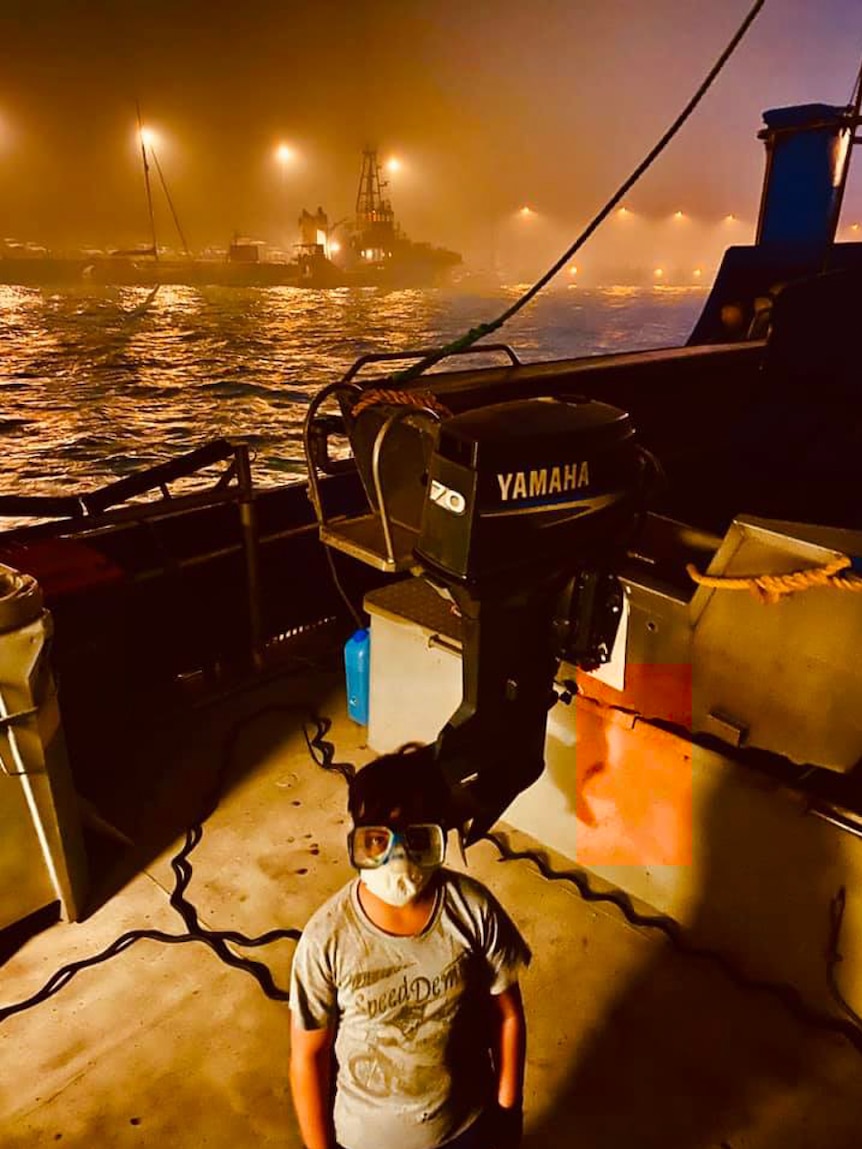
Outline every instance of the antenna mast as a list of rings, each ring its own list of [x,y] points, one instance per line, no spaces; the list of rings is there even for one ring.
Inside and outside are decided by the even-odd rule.
[[[860,111],[862,111],[862,63],[860,68],[857,74],[854,90],[848,105],[848,134],[847,149],[843,161],[842,169],[834,203],[833,214],[830,233],[833,239],[836,233],[848,178],[850,163],[850,156],[853,146],[861,140],[856,136],[856,132],[860,125]]]
[[[381,178],[376,148],[366,147],[363,151],[362,166],[355,208],[356,215],[360,224],[365,225],[391,221],[393,217],[392,209],[389,201],[383,198],[383,190],[387,185],[385,180]]]

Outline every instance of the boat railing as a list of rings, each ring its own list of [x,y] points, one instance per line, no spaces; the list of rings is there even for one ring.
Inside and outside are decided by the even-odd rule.
[[[133,513],[141,515],[166,500],[175,500],[169,488],[170,483],[186,478],[218,463],[229,461],[228,465],[207,493],[208,498],[221,495],[228,500],[234,498],[237,487],[230,486],[235,478],[242,485],[241,477],[249,471],[247,443],[237,440],[219,439],[169,461],[148,467],[89,492],[61,496],[47,495],[0,495],[0,517],[43,519],[70,519],[76,527],[84,526],[86,520],[127,503],[132,499],[158,489],[163,497],[154,503],[136,504]]]
[[[248,443],[222,437],[175,459],[146,468],[90,492],[66,496],[0,496],[0,516],[56,520],[24,529],[24,537],[47,533],[85,538],[118,530],[131,523],[146,523],[165,516],[223,504],[233,504],[237,507],[246,575],[251,655],[256,666],[260,662],[263,640],[260,564],[260,542],[256,518],[255,499]],[[208,489],[178,496],[172,494],[169,485],[220,463],[227,464]],[[138,502],[129,502],[154,491],[160,492],[159,498]]]

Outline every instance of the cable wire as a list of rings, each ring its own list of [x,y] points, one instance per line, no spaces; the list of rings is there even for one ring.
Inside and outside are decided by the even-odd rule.
[[[574,886],[584,902],[607,902],[615,906],[631,925],[658,930],[666,936],[676,950],[686,956],[709,961],[740,988],[772,996],[792,1015],[805,1026],[838,1034],[846,1039],[857,1053],[862,1054],[862,1025],[856,1023],[859,1019],[837,990],[834,981],[835,965],[842,960],[838,947],[843,909],[843,887],[830,909],[830,927],[826,955],[830,986],[839,1003],[854,1021],[848,1021],[809,1007],[795,986],[751,977],[743,972],[721,952],[696,945],[687,939],[684,929],[675,919],[663,914],[645,915],[636,910],[630,896],[622,890],[597,891],[591,887],[585,874],[578,871],[555,871],[540,854],[531,850],[520,851],[511,849],[505,836],[499,832],[485,834],[483,838],[495,846],[503,861],[523,860],[531,862],[546,880],[565,882]]]
[[[346,606],[353,619],[357,629],[363,629],[364,625],[359,613],[346,592],[339,578],[330,546],[325,545],[324,550],[334,584],[339,594]]]
[[[77,974],[115,957],[143,938],[169,944],[197,942],[207,945],[223,963],[254,977],[268,998],[281,1002],[289,1001],[289,992],[277,985],[268,966],[262,962],[235,954],[229,947],[235,945],[250,948],[265,946],[275,941],[287,939],[297,941],[302,934],[298,928],[272,929],[257,937],[251,937],[235,930],[214,930],[201,925],[196,908],[186,895],[194,872],[189,857],[203,838],[203,824],[215,810],[240,737],[251,724],[272,713],[308,713],[295,706],[269,704],[237,722],[227,735],[214,782],[204,800],[197,821],[187,829],[183,845],[170,863],[176,881],[168,902],[185,922],[187,933],[171,934],[161,930],[141,929],[127,931],[94,955],[66,965],[57,970],[40,989],[25,1000],[0,1008],[0,1023],[49,999],[66,987]],[[349,764],[334,762],[334,744],[325,738],[331,726],[331,720],[313,713],[307,718],[313,729],[303,722],[303,733],[310,755],[319,767],[339,773],[348,781],[354,768]]]
[[[689,118],[726,64],[764,5],[765,0],[756,0],[744,20],[693,96],[657,143],[571,245],[543,276],[496,319],[480,324],[452,342],[434,351],[416,363],[391,377],[395,381],[402,383],[412,380],[450,354],[461,351],[497,330],[533,299],[562,269],[592,235],[619,202],[629,191],[664,150]]]
[[[203,824],[215,810],[240,737],[250,724],[271,713],[297,713],[298,707],[274,704],[261,708],[233,725],[224,744],[221,764],[198,821],[188,828],[183,846],[170,862],[176,881],[169,902],[185,921],[188,933],[176,935],[149,929],[127,931],[97,954],[62,967],[31,998],[0,1009],[0,1022],[43,1002],[63,989],[78,973],[114,957],[143,938],[174,945],[194,941],[207,945],[225,964],[253,976],[269,999],[288,1002],[289,992],[277,986],[266,964],[234,953],[228,946],[259,947],[281,939],[298,940],[302,932],[295,928],[272,929],[257,937],[249,937],[235,930],[211,930],[201,925],[196,908],[186,895],[193,873],[190,856],[203,837]],[[826,950],[827,981],[832,994],[850,1020],[845,1020],[809,1007],[794,985],[751,978],[720,952],[690,943],[681,924],[665,914],[640,914],[628,894],[621,890],[595,891],[582,871],[555,871],[541,854],[532,850],[513,850],[503,832],[488,832],[482,838],[493,845],[503,861],[529,861],[546,881],[570,883],[585,902],[604,902],[614,905],[629,923],[637,927],[659,930],[682,955],[709,961],[741,988],[771,996],[804,1026],[843,1036],[857,1053],[862,1054],[862,1020],[844,998],[836,982],[836,967],[843,959],[839,946],[846,895],[842,886],[830,907],[830,922]],[[335,762],[335,745],[326,738],[332,724],[329,718],[313,713],[310,717],[313,734],[303,722],[303,734],[311,758],[318,767],[341,776],[348,785],[356,773],[353,763]]]

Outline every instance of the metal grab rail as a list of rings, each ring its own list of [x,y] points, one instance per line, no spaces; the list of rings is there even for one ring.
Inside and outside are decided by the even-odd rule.
[[[376,435],[372,452],[372,476],[387,552],[387,558],[392,563],[396,562],[390,518],[386,506],[380,472],[380,463],[383,444],[393,426],[410,416],[424,416],[439,424],[441,420],[439,413],[425,407],[415,407],[409,406],[393,413],[385,422]]]
[[[352,365],[341,379],[340,384],[349,383],[367,365],[371,363],[404,360],[420,360],[436,353],[438,349],[426,349],[424,350],[410,350],[391,352],[369,353],[359,357]],[[513,366],[522,366],[521,360],[510,346],[504,343],[491,343],[483,345],[478,345],[452,350],[445,357],[498,352],[505,353]]]
[[[308,407],[303,425],[303,445],[306,458],[309,496],[320,526],[325,526],[327,522],[321,496],[313,445],[313,426],[317,412],[326,400],[342,391],[359,395],[363,391],[359,384],[348,382],[346,378],[325,387],[313,398]]]
[[[346,540],[330,523],[323,503],[318,472],[319,460],[316,455],[320,443],[314,432],[321,419],[318,413],[325,402],[334,396],[348,394],[356,398],[365,392],[358,383],[343,379],[322,389],[312,400],[306,413],[303,429],[303,443],[306,455],[308,492],[324,543],[355,552],[356,539],[352,539],[352,547],[345,547]],[[379,517],[385,551],[385,560],[390,569],[397,569],[400,561],[395,549],[393,521],[388,509],[381,473],[383,447],[394,427],[410,417],[425,418],[437,424],[441,422],[441,415],[429,407],[406,405],[388,416],[375,435],[371,453],[371,482],[377,506],[373,505],[371,492],[365,488],[370,511],[361,518],[373,519]],[[378,545],[372,545],[374,555],[379,555]],[[351,370],[358,370],[361,365],[358,360]]]
[[[365,388],[355,380],[364,367],[374,363],[414,360],[421,360],[432,352],[422,349],[401,351],[368,353],[357,358],[340,380],[323,388],[312,400],[308,407],[303,425],[303,446],[306,459],[309,494],[319,525],[326,526],[328,521],[322,504],[318,475],[318,460],[314,451],[320,446],[314,434],[318,411],[326,400],[342,392],[360,396]],[[451,356],[470,355],[499,352],[505,354],[513,366],[523,366],[514,350],[506,343],[492,343],[453,350]],[[414,408],[414,410],[429,410],[426,408]]]

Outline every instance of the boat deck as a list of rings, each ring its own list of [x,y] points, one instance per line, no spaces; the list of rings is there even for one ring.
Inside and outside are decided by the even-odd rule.
[[[530,1028],[525,1143],[526,1149],[780,1149],[828,1149],[859,1145],[859,1055],[843,1039],[805,1027],[771,996],[741,988],[711,962],[682,955],[659,931],[632,927],[613,904],[584,902],[570,882],[546,880],[529,860],[500,861],[495,845],[483,841],[469,851],[469,871],[492,888],[520,926],[535,955],[522,983]],[[174,880],[171,864],[208,788],[225,768],[221,799],[193,853],[189,895],[204,927],[259,935],[273,928],[301,927],[315,908],[352,875],[344,847],[346,824],[344,779],[312,761],[302,724],[312,710],[329,718],[336,760],[361,764],[373,755],[361,743],[362,731],[347,719],[338,675],[309,667],[196,709],[192,722],[165,719],[117,770],[130,771],[127,797],[98,812],[134,842],[127,847],[102,835],[96,841],[96,909],[81,924],[58,923],[22,943],[4,964],[1,1007],[35,994],[60,967],[98,953],[127,930],[153,929],[180,936],[187,928],[169,902]],[[200,941],[175,944],[141,939],[98,966],[81,970],[57,995],[0,1023],[0,1127],[4,1149],[51,1145],[233,1149],[246,1146],[300,1149],[287,1083],[289,1017],[286,1003],[269,999],[250,975],[228,965]],[[287,938],[243,953],[266,963],[279,987],[287,987],[293,942]],[[142,762],[154,783],[147,803],[136,801],[131,777]],[[573,862],[545,850],[553,869],[572,871]],[[511,830],[508,840],[518,849],[542,846]]]

